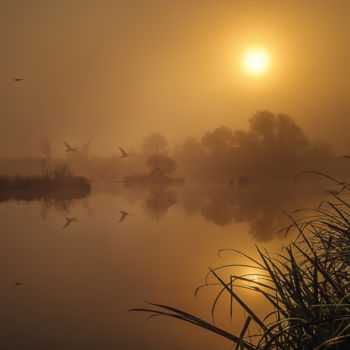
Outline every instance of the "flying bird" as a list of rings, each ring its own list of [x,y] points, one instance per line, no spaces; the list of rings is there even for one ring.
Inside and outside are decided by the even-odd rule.
[[[66,147],[65,153],[66,152],[71,152],[69,151],[76,152],[77,148],[77,147],[74,148],[72,147],[67,143],[63,141],[63,142]]]
[[[128,215],[132,215],[133,217],[133,214],[123,211],[120,211],[121,215],[120,220],[119,218],[119,223],[120,223],[125,220],[125,219]]]
[[[121,153],[121,154],[120,158],[124,158],[129,157],[135,154],[132,153],[128,153],[125,151],[126,150],[120,147],[118,147]]]
[[[12,79],[16,82],[24,81],[24,79],[22,78],[14,78]]]
[[[13,286],[17,287],[18,286],[24,286],[24,284],[20,282],[15,282]]]
[[[65,226],[64,224],[63,229],[67,228],[72,222],[74,222],[78,223],[78,221],[76,217],[70,218],[66,217],[65,219],[66,221]]]

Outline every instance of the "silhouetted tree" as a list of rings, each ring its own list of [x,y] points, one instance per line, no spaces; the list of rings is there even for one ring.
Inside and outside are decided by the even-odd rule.
[[[175,161],[167,156],[163,154],[154,154],[147,158],[146,165],[150,168],[151,172],[151,174],[157,174],[170,175],[174,173],[176,171],[177,165]]]
[[[146,154],[162,153],[166,153],[167,152],[168,144],[167,139],[166,141],[165,137],[158,133],[154,133],[149,136],[145,138],[143,143],[141,147],[142,152]]]
[[[206,160],[207,153],[204,148],[200,142],[193,138],[188,138],[182,145],[177,148],[174,154],[174,158],[175,158],[179,166],[179,170],[182,174],[184,171],[187,175],[197,177],[203,177],[202,169]]]
[[[224,153],[231,149],[233,140],[233,133],[232,129],[222,126],[218,128],[211,132],[208,132],[203,136],[201,141],[203,146],[212,153]]]
[[[310,145],[310,141],[299,126],[295,122],[295,121],[288,116],[283,114],[276,115],[268,111],[259,111],[249,121],[251,131],[257,134],[259,138],[261,138],[263,145],[268,148],[296,154],[302,152]]]

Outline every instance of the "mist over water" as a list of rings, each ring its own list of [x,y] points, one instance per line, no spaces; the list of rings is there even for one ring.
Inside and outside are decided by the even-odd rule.
[[[232,257],[226,256],[223,261],[217,257],[216,250],[223,248],[242,249],[253,254],[254,242],[264,242],[265,247],[278,247],[282,242],[283,234],[276,232],[289,221],[279,208],[294,208],[301,203],[314,207],[325,195],[321,190],[308,192],[298,186],[290,191],[281,191],[272,200],[269,194],[253,185],[242,188],[231,188],[226,184],[186,184],[165,188],[129,188],[117,183],[108,183],[97,187],[87,199],[52,203],[36,201],[24,203],[12,201],[0,205],[3,241],[1,252],[2,260],[1,269],[2,279],[1,297],[3,305],[3,322],[2,345],[14,349],[26,348],[78,349],[93,349],[102,345],[106,349],[114,349],[121,346],[132,349],[145,348],[160,349],[166,346],[172,349],[190,349],[197,344],[207,344],[205,350],[222,343],[215,337],[209,337],[202,332],[171,321],[151,320],[145,323],[143,315],[129,314],[126,309],[140,304],[145,300],[170,302],[203,316],[209,318],[207,303],[213,291],[207,290],[201,292],[197,298],[193,298],[194,291],[203,281],[207,265],[215,266],[225,261],[232,262]],[[222,315],[222,325],[239,330],[240,324],[240,314],[231,326],[227,312],[223,308],[216,316]],[[19,279],[24,287],[13,287],[13,283]],[[122,222],[121,211],[131,213]],[[67,218],[77,219],[67,226]]]
[[[199,138],[191,137],[172,146],[161,133],[153,133],[143,139],[140,147],[119,148],[128,153],[126,157],[122,157],[119,149],[116,145],[112,157],[102,157],[94,155],[90,150],[93,146],[94,142],[90,136],[83,144],[77,146],[74,152],[65,152],[65,157],[56,158],[52,157],[52,142],[46,137],[40,140],[38,147],[41,153],[40,167],[42,172],[43,162],[50,168],[64,164],[70,167],[76,174],[85,176],[93,180],[108,180],[123,181],[124,176],[146,174],[153,170],[155,161],[160,164],[160,157],[167,157],[162,160],[162,172],[187,180],[231,181],[237,181],[238,177],[248,177],[251,182],[270,182],[294,179],[296,175],[304,171],[313,170],[326,173],[334,176],[343,176],[348,170],[348,160],[343,158],[344,153],[335,152],[333,145],[326,141],[314,140],[306,134],[293,118],[285,114],[275,114],[269,111],[257,111],[248,121],[248,129],[234,129],[224,126],[219,126],[206,132]],[[0,170],[2,174],[31,173],[39,173],[38,160],[9,160],[0,160]],[[65,150],[63,141],[60,149]]]
[[[1,295],[3,302],[3,344],[11,349],[33,348],[44,349],[113,349],[122,347],[128,349],[191,349],[199,344],[205,350],[227,343],[181,324],[154,320],[144,323],[142,315],[128,314],[127,309],[139,305],[144,300],[156,300],[177,305],[205,318],[210,319],[208,301],[213,295],[209,287],[201,291],[196,301],[192,298],[194,290],[203,282],[207,266],[218,266],[224,261],[242,263],[229,255],[220,260],[216,253],[221,248],[231,248],[255,255],[255,243],[278,250],[284,243],[286,227],[291,223],[288,213],[297,218],[299,214],[292,211],[302,208],[315,208],[337,188],[329,179],[306,170],[344,177],[348,174],[348,159],[336,154],[330,144],[311,140],[290,116],[261,111],[251,116],[248,130],[235,130],[222,126],[206,132],[199,138],[193,137],[173,146],[158,132],[145,137],[140,147],[118,148],[112,157],[96,157],[90,151],[94,139],[89,138],[74,151],[68,151],[65,158],[53,158],[51,140],[43,138],[38,144],[42,157],[38,158],[0,161],[2,174],[55,177],[67,172],[87,177],[91,184],[91,192],[52,192],[39,197],[35,191],[24,197],[16,192],[2,192],[0,202],[3,242],[1,250],[3,275]],[[218,308],[217,315],[223,326],[238,332],[244,319],[243,313],[230,322],[225,299]],[[251,299],[248,292],[247,297],[259,312],[266,311],[261,300]],[[16,281],[24,285],[13,287]]]
[[[349,181],[350,169],[349,115],[350,49],[348,43],[350,2],[291,1],[99,0],[68,0],[52,1],[2,0],[0,4],[0,200],[0,304],[0,349],[17,350],[110,350],[114,349],[147,350],[213,350],[230,348],[230,344],[195,327],[157,317],[145,321],[146,315],[129,313],[128,309],[153,301],[174,306],[208,320],[212,317],[210,307],[216,293],[212,286],[202,287],[195,300],[192,293],[204,282],[209,267],[245,263],[227,250],[219,258],[218,249],[233,249],[255,256],[255,244],[278,253],[290,237],[283,229],[302,214],[298,209],[314,208],[338,193],[343,181]],[[218,302],[215,320],[219,326],[239,334],[246,317],[237,311],[231,321],[228,310],[229,299]],[[242,59],[254,47],[269,56],[269,66],[264,74],[253,76],[242,67]],[[267,311],[264,301],[244,291],[250,306],[261,316]],[[241,267],[236,274],[251,273]]]

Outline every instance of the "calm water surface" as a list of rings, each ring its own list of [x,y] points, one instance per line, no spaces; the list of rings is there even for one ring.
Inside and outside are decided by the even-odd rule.
[[[50,204],[39,202],[22,203],[11,201],[0,204],[1,260],[1,319],[0,340],[2,349],[63,349],[67,350],[94,349],[230,349],[230,345],[226,340],[181,322],[157,317],[146,321],[146,314],[127,312],[130,307],[145,306],[145,300],[171,305],[210,320],[210,306],[216,294],[216,289],[204,288],[195,299],[194,291],[203,281],[208,268],[230,263],[244,262],[234,254],[225,253],[220,260],[216,252],[222,248],[234,248],[254,255],[254,243],[278,251],[285,241],[277,231],[289,222],[281,211],[305,207],[315,207],[326,195],[320,189],[307,190],[294,184],[253,185],[243,188],[231,187],[225,184],[187,184],[165,188],[126,188],[116,183],[96,183],[90,197],[80,201]],[[230,321],[227,301],[224,297],[218,307],[216,318],[217,325],[238,333],[244,316],[238,306],[234,306],[234,318]],[[263,312],[265,305],[253,295],[245,293],[253,309]],[[131,213],[122,220],[120,211]],[[67,227],[66,217],[75,218]],[[13,286],[16,281],[22,282],[25,286]],[[249,271],[235,270],[241,274]]]

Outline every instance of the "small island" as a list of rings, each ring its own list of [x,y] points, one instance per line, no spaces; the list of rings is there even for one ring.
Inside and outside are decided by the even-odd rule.
[[[91,192],[91,184],[85,177],[74,175],[66,165],[61,165],[51,170],[47,170],[40,175],[22,176],[21,175],[15,176],[0,175],[0,202],[11,200],[28,201],[35,200],[58,199],[64,200],[67,199],[77,199],[86,197]]]
[[[147,158],[146,162],[147,166],[150,170],[150,172],[146,174],[135,175],[131,175],[125,176],[123,181],[125,185],[130,186],[150,186],[157,185],[166,186],[174,184],[179,184],[184,182],[184,179],[180,178],[176,178],[169,176],[175,173],[177,166],[175,161],[164,154],[153,154]]]

